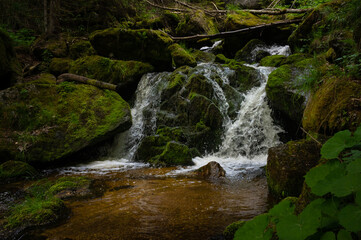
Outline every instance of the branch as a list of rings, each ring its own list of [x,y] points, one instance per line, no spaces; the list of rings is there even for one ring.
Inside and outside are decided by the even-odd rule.
[[[116,85],[100,81],[84,77],[84,76],[77,75],[75,74],[65,73],[58,76],[57,83],[59,83],[67,81],[73,81],[82,83],[90,85],[95,86],[102,89],[107,89],[111,90],[116,91]]]
[[[289,20],[277,22],[269,24],[258,25],[256,26],[241,29],[233,31],[221,32],[217,34],[209,35],[197,35],[181,37],[174,37],[168,34],[170,38],[171,38],[175,41],[183,40],[184,41],[191,41],[198,40],[206,38],[210,39],[223,38],[238,34],[252,31],[257,30],[259,30],[270,27],[286,25],[296,23],[298,23],[302,21],[301,19],[295,19],[293,20]]]
[[[154,7],[166,10],[178,12],[190,12],[189,10],[185,9],[170,8],[158,5],[147,0],[145,0],[147,3]]]

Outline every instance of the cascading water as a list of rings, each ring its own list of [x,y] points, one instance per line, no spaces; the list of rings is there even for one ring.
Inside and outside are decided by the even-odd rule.
[[[256,69],[259,74],[261,84],[245,93],[236,93],[243,96],[243,100],[237,112],[237,117],[232,119],[228,114],[229,105],[225,94],[222,87],[224,85],[229,85],[229,78],[235,72],[228,68],[217,65],[219,64],[201,63],[191,71],[193,73],[200,74],[206,77],[207,81],[212,85],[214,92],[213,98],[217,101],[218,107],[223,116],[224,136],[222,144],[217,152],[201,157],[197,157],[192,160],[196,164],[191,167],[183,168],[170,172],[168,175],[183,174],[196,169],[206,164],[211,161],[217,161],[226,171],[228,176],[237,176],[258,169],[266,164],[267,154],[267,149],[280,143],[277,134],[283,130],[275,125],[271,117],[271,110],[267,104],[265,89],[268,77],[268,75],[275,69],[270,67],[263,67],[255,65],[246,65]],[[156,115],[159,109],[160,101],[160,93],[167,83],[162,80],[171,73],[163,72],[165,73],[157,73],[147,74],[143,76],[138,86],[135,103],[132,109],[133,125],[128,131],[121,134],[118,139],[110,159],[85,164],[65,170],[66,171],[88,172],[92,170],[96,172],[117,171],[126,170],[130,168],[145,167],[147,164],[138,163],[133,161],[134,155],[142,139],[146,136],[154,134],[156,126]],[[251,53],[256,56],[256,52],[261,50],[266,51],[273,55],[289,55],[290,51],[288,46],[275,46],[268,48],[257,48]]]

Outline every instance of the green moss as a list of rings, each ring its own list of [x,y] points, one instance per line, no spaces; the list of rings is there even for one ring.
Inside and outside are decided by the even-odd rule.
[[[28,164],[24,162],[18,161],[8,161],[0,165],[0,178],[2,181],[5,180],[24,178],[33,178],[38,175],[38,173],[33,167]]]
[[[285,63],[286,57],[282,55],[272,55],[274,56],[269,56],[265,57],[260,61],[260,65],[262,66],[273,67],[278,67]]]
[[[69,54],[72,59],[77,59],[83,57],[90,56],[95,54],[95,51],[89,41],[87,41],[81,40],[83,41],[79,41],[71,45],[69,49]]]
[[[238,91],[243,92],[247,91],[254,87],[259,85],[260,84],[258,75],[256,70],[253,68],[246,66],[241,63],[234,61],[232,61],[228,64],[227,64],[223,66],[227,66],[232,69],[235,70],[236,74],[230,78],[230,84],[232,87],[237,89]]]
[[[209,35],[218,33],[219,32],[216,25],[215,24],[212,19],[206,16],[203,10],[197,10],[190,15],[186,14],[185,15],[178,25],[176,29],[176,34],[181,36],[185,36],[199,34],[209,34]]]
[[[246,221],[237,221],[235,222],[234,222],[227,226],[223,232],[223,235],[226,240],[229,240],[234,239],[234,235],[237,230],[241,227],[243,226]]]
[[[167,143],[165,148],[163,152],[161,154],[154,157],[149,160],[149,162],[157,166],[174,166],[183,165],[181,166],[193,165],[192,156],[190,151],[188,147],[185,145],[175,142],[172,141]]]
[[[6,130],[3,132],[18,130],[18,132],[10,136],[13,142],[11,145],[17,143],[15,152],[11,146],[5,147],[18,159],[26,159],[30,162],[48,162],[60,159],[89,145],[97,143],[112,136],[112,132],[123,131],[131,126],[131,119],[129,106],[117,93],[107,90],[101,90],[95,87],[88,85],[82,85],[66,82],[56,85],[55,82],[49,84],[48,80],[39,80],[35,83],[31,83],[19,86],[16,88],[9,89],[13,97],[6,100],[6,106],[2,110],[11,114],[2,115],[0,126]],[[17,96],[23,91],[27,91],[22,100],[18,100]]]
[[[56,180],[55,184],[50,187],[48,191],[50,193],[54,195],[62,191],[67,190],[75,190],[77,189],[86,187],[90,185],[90,179],[89,179],[85,177],[62,177],[57,180]]]
[[[245,28],[266,23],[266,20],[256,16],[251,13],[240,11],[235,13],[227,14],[227,18],[225,21],[225,27],[227,31],[242,29],[240,28]]]
[[[184,49],[178,44],[173,44],[168,47],[168,48],[171,52],[173,64],[176,68],[186,65],[193,67],[195,67],[197,64],[195,58]]]
[[[142,75],[149,72],[153,71],[153,67],[151,65],[144,63],[135,61],[131,61],[111,60],[111,59],[99,56],[89,56],[80,58],[72,63],[69,72],[72,73],[84,76],[101,81],[108,82],[113,84],[117,84],[124,83],[132,81],[139,81]]]
[[[201,62],[213,62],[215,59],[215,55],[212,53],[198,50],[194,50],[192,53],[192,54],[196,60],[196,61]]]
[[[350,129],[355,130],[357,126],[361,123],[361,112],[359,109],[359,102],[354,100],[361,98],[361,89],[360,85],[352,81],[334,76],[325,78],[322,85],[319,88],[312,96],[305,109],[302,124],[306,131],[321,133],[328,135],[331,135],[336,132],[341,130]]]
[[[162,136],[160,137],[165,137],[170,140],[167,141],[169,141],[171,140],[179,142],[186,142],[186,138],[182,129],[183,128],[177,127],[161,127],[157,129],[156,134]]]
[[[284,62],[284,64],[293,64],[300,61],[304,60],[311,57],[310,56],[310,55],[303,53],[296,53],[294,54],[293,54],[287,57],[287,58]]]
[[[69,72],[70,67],[72,63],[72,60],[63,58],[53,58],[50,64],[49,69],[50,73],[51,73],[57,76],[63,73],[65,73]]]
[[[189,78],[187,83],[185,86],[185,87],[189,92],[189,97],[187,98],[191,99],[191,97],[192,93],[196,93],[204,96],[209,99],[211,99],[214,91],[212,86],[204,76],[199,74],[192,74]]]

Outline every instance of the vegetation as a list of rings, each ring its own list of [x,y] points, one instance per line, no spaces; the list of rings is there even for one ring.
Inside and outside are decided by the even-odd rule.
[[[348,130],[342,131],[337,133],[324,144],[321,149],[322,161],[319,165],[313,168],[306,174],[305,179],[306,184],[310,187],[312,193],[316,195],[316,199],[307,204],[299,214],[295,214],[295,208],[298,204],[297,200],[287,198],[275,206],[267,213],[256,217],[252,220],[247,222],[236,231],[235,239],[271,239],[274,233],[281,239],[294,239],[298,240],[309,239],[337,239],[354,239],[359,238],[361,233],[361,197],[361,125],[353,134]]]

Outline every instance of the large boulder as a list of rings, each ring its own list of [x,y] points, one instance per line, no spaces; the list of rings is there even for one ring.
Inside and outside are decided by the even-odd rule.
[[[178,68],[185,65],[189,66],[194,67],[198,64],[197,63],[194,57],[184,49],[178,44],[171,44],[173,45],[169,46],[169,49],[171,52],[173,62],[173,66],[177,68]]]
[[[235,56],[235,60],[240,61],[244,61],[250,63],[251,63],[255,62],[256,58],[256,55],[254,51],[257,48],[262,48],[266,47],[266,44],[262,41],[258,39],[251,39],[241,50],[237,51],[237,52]]]
[[[109,57],[114,57],[123,60],[135,60],[149,63],[154,66],[156,70],[160,71],[164,70],[168,70],[172,68],[172,57],[171,52],[168,48],[173,42],[171,38],[161,31],[144,29],[134,30],[129,30],[118,28],[112,28],[108,29],[93,32],[90,36],[90,42],[97,53],[102,56]]]
[[[324,78],[324,82],[311,97],[307,105],[303,115],[302,125],[306,131],[325,134],[330,136],[339,131],[347,129],[355,130],[361,122],[361,104],[359,100],[361,97],[361,86],[358,82],[340,78],[334,76],[331,78]]]
[[[218,33],[218,30],[215,24],[212,19],[206,16],[203,10],[197,10],[190,15],[186,14],[184,18],[180,21],[176,29],[176,34],[180,36],[187,36],[199,34],[214,34]]]
[[[0,90],[3,89],[7,88],[15,84],[18,76],[19,76],[21,72],[19,64],[16,58],[15,54],[10,37],[3,31],[0,28]]]
[[[226,173],[225,171],[219,163],[214,161],[212,161],[207,164],[196,170],[196,172],[197,176],[208,179],[217,179],[221,177],[225,177]]]
[[[110,83],[118,85],[119,94],[126,100],[130,99],[133,94],[134,93],[141,78],[145,73],[151,72],[154,70],[153,66],[147,63],[143,63],[138,61],[130,61],[114,60],[104,57],[95,55],[93,56],[89,56],[77,59],[76,61],[72,62],[70,68],[68,72],[83,76],[101,81]]]
[[[270,148],[268,154],[266,174],[269,190],[272,195],[280,199],[289,196],[298,196],[301,192],[305,174],[313,167],[317,165],[320,158],[320,146],[311,140],[300,140],[296,141],[292,141],[277,147]]]
[[[131,126],[131,117],[129,105],[116,93],[108,90],[102,90],[92,86],[65,82],[56,85],[54,76],[44,74],[33,82],[13,87],[0,92],[0,154],[2,161],[13,159],[17,160],[21,159],[31,163],[50,163],[54,161],[59,161],[87,147],[93,146],[111,138],[117,133],[124,131]]]

